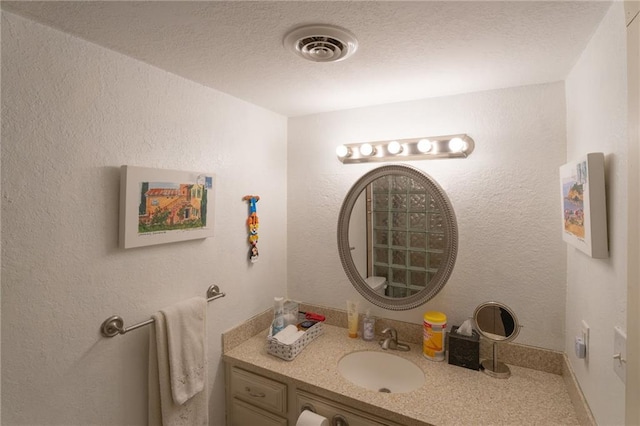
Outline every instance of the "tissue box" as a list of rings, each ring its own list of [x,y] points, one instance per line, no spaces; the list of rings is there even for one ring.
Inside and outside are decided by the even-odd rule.
[[[459,326],[453,326],[451,332],[448,333],[449,349],[448,363],[454,365],[475,370],[479,370],[480,364],[479,356],[480,348],[479,340],[480,336],[475,330],[472,330],[472,336],[466,336],[455,333]]]

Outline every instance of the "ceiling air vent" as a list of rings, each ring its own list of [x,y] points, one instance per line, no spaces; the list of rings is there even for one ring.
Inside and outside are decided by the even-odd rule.
[[[343,60],[352,55],[357,49],[358,44],[355,36],[346,30],[334,26],[324,25],[310,25],[297,28],[288,33],[283,40],[284,46],[303,58],[315,62],[335,62]]]

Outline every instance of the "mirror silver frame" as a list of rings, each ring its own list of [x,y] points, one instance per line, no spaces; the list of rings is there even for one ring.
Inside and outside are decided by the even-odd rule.
[[[450,277],[456,261],[458,245],[458,233],[457,222],[451,202],[444,191],[435,180],[425,173],[418,169],[407,165],[384,165],[367,173],[357,180],[345,197],[339,214],[337,231],[339,256],[345,272],[355,289],[367,300],[377,306],[391,310],[409,310],[422,305],[437,295],[445,285]],[[398,175],[411,178],[423,185],[439,207],[443,218],[444,240],[443,261],[438,270],[426,288],[411,296],[403,298],[393,298],[379,294],[373,291],[358,271],[352,257],[349,242],[349,223],[353,208],[361,192],[370,184],[377,179],[390,175]]]
[[[489,340],[496,342],[508,342],[513,340],[519,335],[521,326],[519,322],[518,318],[511,308],[504,304],[499,302],[493,301],[489,301],[478,305],[474,312],[473,317],[477,330],[481,335]],[[499,339],[494,338],[495,335],[489,333],[482,329],[478,323],[477,319],[480,311],[488,307],[495,307],[503,309],[507,311],[512,317],[515,323],[513,332],[509,336]]]

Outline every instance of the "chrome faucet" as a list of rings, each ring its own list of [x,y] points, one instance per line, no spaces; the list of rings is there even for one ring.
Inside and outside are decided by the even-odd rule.
[[[383,338],[379,342],[383,350],[389,349],[403,351],[409,351],[410,349],[408,344],[398,342],[396,329],[389,327],[382,331]]]

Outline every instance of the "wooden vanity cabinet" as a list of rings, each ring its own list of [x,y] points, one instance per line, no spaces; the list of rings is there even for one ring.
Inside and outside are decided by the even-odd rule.
[[[226,400],[227,426],[295,426],[299,413],[305,408],[310,408],[316,413],[329,419],[331,424],[341,424],[332,421],[336,415],[342,416],[348,426],[402,426],[401,424],[392,422],[342,404],[327,398],[299,389],[292,385],[280,382],[234,366],[226,365],[225,371],[226,377]]]

